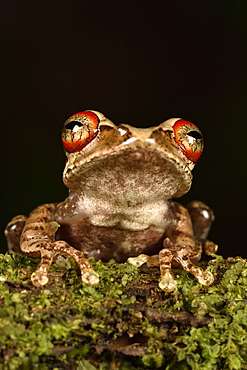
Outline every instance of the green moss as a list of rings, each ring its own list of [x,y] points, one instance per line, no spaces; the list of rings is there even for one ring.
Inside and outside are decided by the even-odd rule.
[[[0,369],[50,369],[103,370],[107,369],[118,370],[151,369],[182,370],[247,369],[247,261],[240,258],[230,258],[225,261],[219,256],[208,264],[208,268],[215,276],[215,283],[209,287],[201,287],[190,274],[182,270],[175,270],[175,275],[178,282],[178,291],[174,293],[165,293],[158,288],[159,268],[142,266],[139,270],[129,264],[118,264],[113,261],[106,263],[91,261],[95,269],[101,277],[99,285],[89,286],[82,283],[76,265],[72,259],[66,260],[64,264],[51,266],[49,285],[42,289],[31,286],[30,275],[37,265],[38,261],[22,256],[8,254],[0,257]]]

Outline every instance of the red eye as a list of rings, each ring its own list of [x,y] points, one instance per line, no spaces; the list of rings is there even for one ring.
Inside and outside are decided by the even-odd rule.
[[[176,141],[185,156],[194,163],[198,160],[202,153],[203,149],[203,139],[202,134],[198,127],[192,123],[188,121],[182,120],[177,120],[173,127],[175,138]]]
[[[98,131],[99,120],[98,116],[94,113],[90,111],[84,111],[75,114],[68,118],[64,125],[62,133],[62,142],[64,147],[67,152],[77,152],[83,149],[96,135]]]

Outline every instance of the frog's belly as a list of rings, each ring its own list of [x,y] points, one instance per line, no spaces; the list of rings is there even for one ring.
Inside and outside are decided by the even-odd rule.
[[[66,241],[75,248],[83,251],[86,257],[92,257],[106,261],[112,258],[119,262],[123,262],[127,260],[127,258],[137,256],[142,253],[150,255],[156,254],[161,250],[164,237],[164,231],[158,228],[150,227],[149,229],[137,231],[120,229],[116,227],[109,227],[95,226],[87,222],[79,222],[71,224],[62,224],[57,234],[56,239],[61,239]]]

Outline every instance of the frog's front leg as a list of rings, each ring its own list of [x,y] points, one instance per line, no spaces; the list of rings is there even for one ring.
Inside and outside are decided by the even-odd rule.
[[[65,255],[73,257],[78,264],[81,271],[82,280],[89,285],[97,284],[99,280],[99,276],[92,268],[90,264],[81,251],[75,249],[66,242],[62,240],[55,240],[55,234],[59,226],[60,225],[52,220],[53,213],[56,206],[53,204],[45,204],[37,208],[32,212],[27,220],[22,233],[20,241],[20,245],[22,252],[32,257],[41,258],[41,261],[35,272],[32,273],[31,278],[33,284],[38,287],[47,284],[48,280],[48,271],[54,259],[59,255]]]
[[[203,285],[210,285],[214,279],[211,272],[205,271],[199,266],[194,265],[194,263],[200,260],[202,252],[202,246],[207,244],[206,240],[201,240],[202,234],[198,234],[199,240],[195,239],[192,222],[188,210],[178,203],[172,202],[170,211],[171,210],[173,221],[166,231],[166,237],[163,243],[163,248],[159,253],[159,255],[149,256],[144,254],[128,259],[128,262],[138,267],[146,262],[151,265],[159,265],[161,273],[161,280],[159,284],[160,288],[166,291],[174,291],[177,287],[177,283],[172,272],[172,267],[181,267],[193,274],[198,281]]]
[[[186,208],[179,204],[174,202],[171,205],[174,216],[174,224],[167,230],[166,235],[167,237],[164,241],[164,249],[161,250],[159,254],[159,259],[161,274],[161,280],[159,284],[160,288],[167,291],[171,291],[176,289],[176,281],[171,270],[172,266],[180,266],[185,270],[193,274],[201,285],[210,285],[214,280],[212,273],[204,270],[200,267],[193,264],[193,262],[196,262],[200,259],[202,251],[202,246],[201,242],[195,239],[191,219]]]

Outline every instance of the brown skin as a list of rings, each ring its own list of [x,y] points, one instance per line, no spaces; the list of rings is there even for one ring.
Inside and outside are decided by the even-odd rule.
[[[65,122],[62,137],[68,159],[63,175],[64,183],[69,189],[69,196],[64,202],[56,204],[46,204],[35,209],[27,219],[23,216],[14,219],[8,224],[5,232],[10,250],[41,258],[40,264],[31,277],[33,284],[41,287],[48,282],[48,273],[50,265],[58,255],[68,255],[73,257],[79,265],[83,281],[89,284],[97,284],[99,277],[86,259],[91,256],[107,261],[112,258],[119,262],[125,262],[129,257],[129,262],[138,266],[146,262],[160,265],[161,275],[160,287],[168,292],[176,289],[176,283],[171,270],[172,266],[179,266],[192,273],[201,284],[210,285],[213,280],[212,274],[192,264],[200,259],[203,247],[207,253],[216,252],[217,246],[205,240],[214,217],[212,211],[201,202],[192,202],[187,209],[170,199],[184,194],[190,189],[192,178],[191,171],[202,150],[203,145],[201,133],[192,123],[178,119],[167,120],[159,126],[146,129],[139,129],[126,125],[116,126],[99,112],[87,111],[72,116]],[[159,253],[159,257],[151,256]]]

